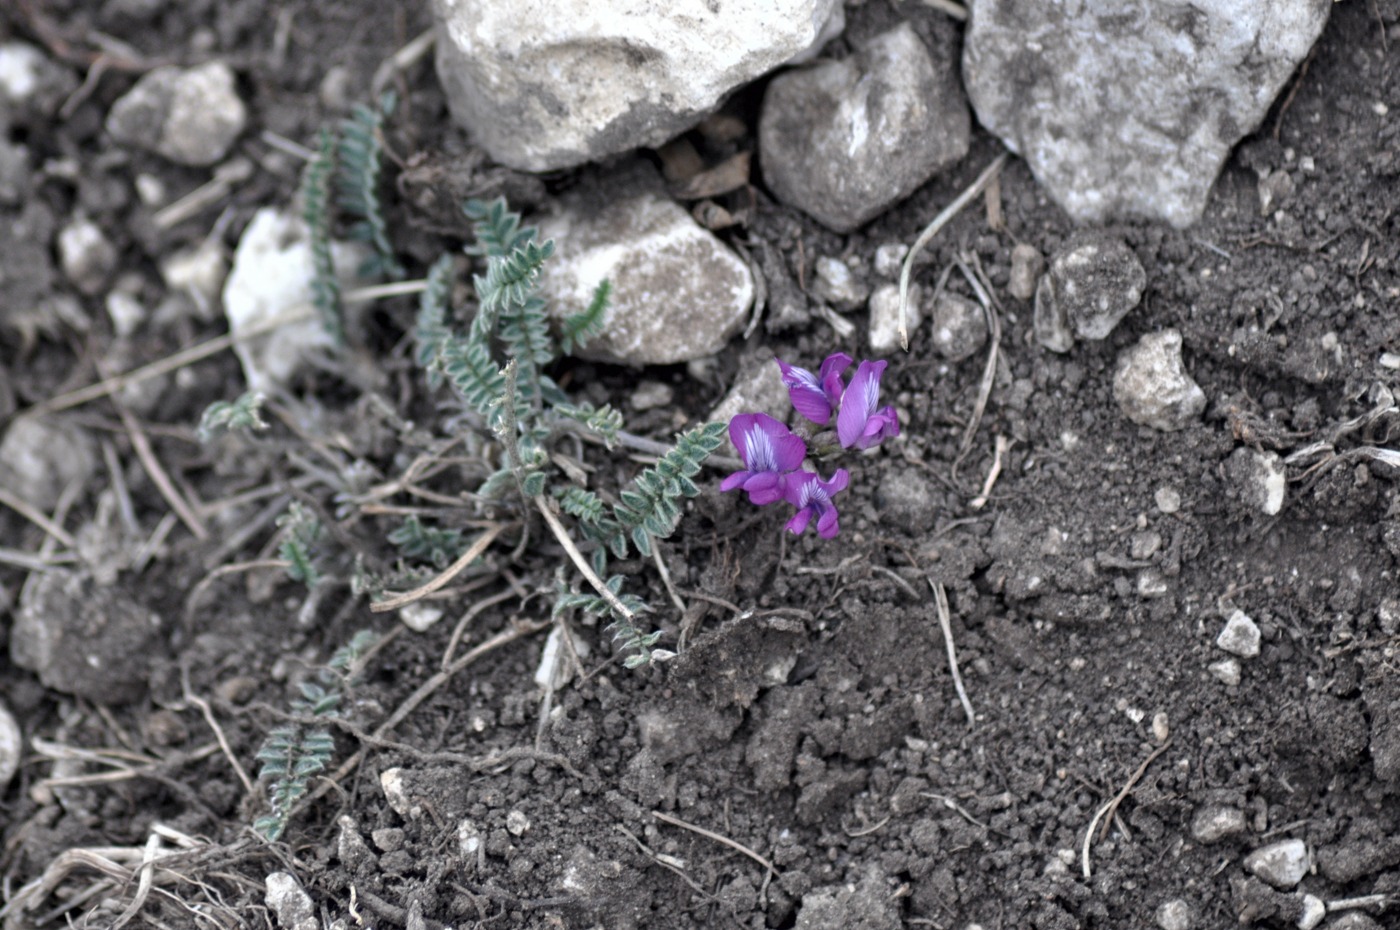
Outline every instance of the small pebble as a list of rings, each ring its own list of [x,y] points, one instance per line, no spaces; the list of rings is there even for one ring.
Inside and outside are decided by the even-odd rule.
[[[1139,573],[1137,581],[1137,590],[1138,596],[1144,599],[1153,599],[1165,596],[1170,589],[1167,580],[1160,571],[1154,568],[1146,568]]]
[[[868,342],[873,353],[880,355],[892,353],[901,346],[899,335],[899,286],[893,283],[880,285],[870,297],[869,310]],[[905,322],[908,334],[912,335],[922,323],[922,294],[919,286],[911,284]]]
[[[86,218],[77,217],[61,230],[58,237],[58,246],[62,268],[76,289],[85,295],[94,295],[100,291],[116,267],[118,256],[117,251],[97,224]]]
[[[23,740],[22,731],[6,704],[0,703],[0,791],[5,788],[18,770],[23,750]]]
[[[206,321],[214,318],[218,308],[219,295],[228,273],[228,264],[221,246],[214,239],[208,239],[195,248],[178,252],[165,259],[161,265],[161,273],[168,289],[175,292],[187,294],[194,304],[199,317]]]
[[[146,320],[147,311],[140,301],[129,293],[119,290],[109,292],[105,301],[106,309],[116,335],[121,338],[127,338],[133,335]]]
[[[1121,410],[1128,419],[1164,432],[1180,430],[1197,420],[1206,407],[1205,394],[1185,370],[1181,353],[1182,338],[1175,329],[1167,329],[1144,335],[1137,344],[1120,355],[1113,383],[1113,395]]]
[[[1257,624],[1241,610],[1233,611],[1216,640],[1216,644],[1219,648],[1243,658],[1252,658],[1258,655],[1260,651],[1261,634]]]
[[[1034,297],[1038,280],[1045,267],[1045,260],[1039,250],[1025,242],[1013,247],[1010,258],[1011,262],[1008,286],[1008,290],[1017,300],[1028,301]]]
[[[1181,503],[1181,495],[1177,490],[1165,486],[1158,489],[1154,494],[1154,500],[1160,512],[1167,514],[1174,514],[1180,511]]]
[[[424,633],[440,620],[445,614],[444,609],[422,602],[414,602],[400,609],[399,614],[400,620],[410,629],[418,633]]]
[[[508,832],[517,837],[521,836],[529,830],[530,826],[530,822],[527,816],[523,812],[513,809],[508,814],[506,820],[506,828]]]
[[[1152,558],[1160,548],[1162,540],[1160,534],[1150,531],[1133,534],[1130,543],[1130,555],[1133,560],[1142,561]]]
[[[1183,899],[1176,899],[1164,903],[1157,908],[1155,915],[1156,923],[1161,930],[1189,930],[1192,926],[1192,916],[1190,906]]]
[[[874,254],[873,267],[876,274],[881,277],[889,279],[897,279],[901,273],[903,261],[908,253],[908,246],[902,243],[888,243],[878,247]]]
[[[64,489],[72,485],[85,486],[96,469],[98,458],[95,443],[88,432],[60,421],[24,415],[11,421],[0,443],[0,485],[41,511],[49,511],[54,507]]]
[[[932,312],[932,340],[934,348],[941,356],[955,362],[964,360],[978,352],[986,341],[988,333],[986,317],[981,306],[970,299],[945,291],[936,299]]]
[[[1283,507],[1286,489],[1286,475],[1281,459],[1274,452],[1262,452],[1246,447],[1239,447],[1227,458],[1224,468],[1235,492],[1244,503],[1270,516],[1278,514]]]
[[[1241,667],[1238,660],[1231,658],[1213,662],[1208,665],[1208,670],[1210,674],[1222,683],[1230,687],[1239,686],[1241,679]]]
[[[11,41],[0,44],[0,104],[9,104],[7,116],[6,123],[23,123],[21,117],[47,116],[52,114],[70,94],[77,85],[70,72],[49,59],[36,47],[23,42]]]
[[[1322,900],[1311,894],[1303,894],[1301,912],[1296,921],[1296,926],[1301,930],[1313,930],[1321,923],[1327,912],[1326,904]]]
[[[347,815],[342,815],[337,820],[339,831],[336,843],[336,855],[341,862],[354,869],[377,866],[377,857],[369,848],[361,834],[358,825],[355,820]]]
[[[1152,730],[1154,738],[1159,744],[1165,743],[1170,735],[1170,724],[1168,715],[1163,711],[1159,711],[1154,716],[1152,720]]]
[[[1296,886],[1308,872],[1311,864],[1305,841],[1296,838],[1281,841],[1257,849],[1246,856],[1244,862],[1245,869],[1279,890],[1288,890]]]
[[[1035,291],[1036,320],[1052,318],[1069,326],[1078,338],[1097,341],[1106,338],[1121,321],[1140,301],[1146,285],[1146,273],[1135,254],[1122,240],[1096,233],[1081,233],[1051,261],[1049,270],[1041,279]]]
[[[469,819],[464,819],[459,823],[457,834],[460,851],[468,862],[475,862],[477,858],[483,842],[479,826],[473,821]]]
[[[1381,602],[1377,612],[1377,616],[1382,632],[1389,636],[1400,630],[1400,599],[1392,598],[1385,598]]]
[[[854,310],[866,302],[869,292],[844,261],[830,257],[820,257],[815,264],[816,277],[812,287],[812,295],[825,301],[837,309],[843,311]]]
[[[371,833],[371,841],[383,852],[393,852],[402,848],[405,842],[405,832],[402,828],[390,827],[374,829]]]
[[[381,788],[390,807],[401,816],[410,817],[414,809],[414,804],[409,796],[402,768],[395,767],[383,771],[380,776]]]
[[[1212,844],[1241,833],[1246,829],[1246,814],[1238,808],[1226,804],[1208,803],[1198,808],[1192,820],[1190,831],[1193,839],[1202,844]]]
[[[268,875],[265,881],[265,904],[276,916],[279,925],[285,930],[317,930],[319,923],[314,905],[310,897],[294,876],[286,872],[275,872]]]
[[[629,399],[632,408],[639,412],[667,406],[673,402],[674,392],[670,386],[662,382],[651,380],[644,380],[635,388]]]
[[[106,123],[107,131],[120,143],[151,150],[177,163],[193,166],[210,166],[226,155],[246,126],[248,111],[236,90],[234,71],[224,62],[209,62],[189,69],[167,66],[157,68],[147,73],[123,96],[111,106]]]

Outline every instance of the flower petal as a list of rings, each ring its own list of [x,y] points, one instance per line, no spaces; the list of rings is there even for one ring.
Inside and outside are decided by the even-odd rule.
[[[787,364],[780,359],[775,359],[781,369],[783,382],[788,388],[790,400],[795,410],[805,418],[820,425],[825,425],[830,421],[833,405],[814,374],[805,369]]]
[[[827,357],[823,362],[819,373],[820,385],[825,397],[832,409],[836,409],[839,405],[845,388],[842,375],[852,362],[852,358],[843,352],[837,352]]]
[[[834,538],[839,532],[839,515],[835,506],[827,503],[817,521],[817,530],[820,537],[826,539]]]
[[[723,480],[720,487],[721,492],[727,492],[742,487],[752,473],[747,471],[739,471],[726,476]]]
[[[738,414],[730,420],[729,430],[731,439],[750,472],[786,472],[798,467],[806,454],[806,444],[801,438],[796,436],[781,422],[763,413]]]
[[[850,384],[845,390],[837,420],[838,439],[843,447],[850,448],[860,440],[864,433],[868,422],[878,403],[880,378],[888,362],[883,360],[873,362],[868,360],[861,362]]]
[[[782,499],[784,495],[785,482],[782,475],[775,472],[751,473],[749,478],[744,482],[743,487],[748,494],[751,503],[758,506],[762,506]]]
[[[801,535],[805,530],[812,517],[812,513],[810,508],[803,508],[796,513],[786,524],[786,529],[796,535]]]

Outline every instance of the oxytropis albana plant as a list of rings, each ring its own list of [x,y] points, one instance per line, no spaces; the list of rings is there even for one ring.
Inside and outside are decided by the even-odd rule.
[[[838,467],[830,479],[823,479],[819,473],[801,468],[809,453],[808,441],[771,416],[761,413],[741,413],[732,418],[728,426],[730,438],[746,467],[728,476],[721,483],[721,491],[746,490],[751,503],[762,506],[782,500],[798,509],[785,528],[800,535],[814,519],[819,536],[832,539],[839,531],[839,515],[832,498],[848,486],[849,472]],[[793,407],[800,415],[817,426],[829,426],[835,414],[835,432],[825,431],[811,437],[811,451],[822,460],[844,449],[866,450],[899,433],[898,420],[893,406],[879,407],[879,387],[887,361],[862,361],[848,386],[842,376],[854,360],[840,351],[826,358],[817,373],[777,360]]]

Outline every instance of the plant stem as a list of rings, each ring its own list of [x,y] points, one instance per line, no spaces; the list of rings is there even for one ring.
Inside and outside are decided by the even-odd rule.
[[[542,495],[533,498],[533,503],[543,516],[547,524],[572,561],[590,585],[617,614],[630,624],[636,619],[636,614],[625,606],[594,571],[570,537],[567,530]]]

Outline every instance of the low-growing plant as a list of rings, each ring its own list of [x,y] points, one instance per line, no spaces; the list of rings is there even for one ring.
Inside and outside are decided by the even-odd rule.
[[[538,285],[539,272],[553,253],[553,242],[538,242],[536,229],[524,225],[501,199],[490,203],[471,201],[464,206],[477,238],[469,253],[486,258],[485,272],[472,278],[478,306],[469,326],[450,327],[446,306],[427,299],[431,290],[445,297],[447,288],[425,290],[416,328],[419,359],[451,385],[461,399],[501,441],[495,470],[476,491],[497,499],[513,490],[522,505],[522,520],[529,521],[532,509],[541,513],[557,537],[569,533],[559,515],[567,517],[592,554],[577,566],[589,583],[588,592],[563,584],[556,596],[555,613],[577,608],[607,618],[632,668],[669,656],[653,648],[660,634],[642,629],[638,618],[650,608],[636,596],[622,594],[622,576],[608,574],[609,559],[652,554],[654,540],[670,536],[679,520],[682,502],[701,491],[693,480],[705,458],[723,441],[723,424],[705,424],[680,435],[671,450],[606,501],[598,489],[585,487],[557,464],[556,445],[566,436],[586,436],[610,447],[624,437],[622,415],[607,404],[600,407],[571,399],[550,376],[549,366],[602,330],[610,288],[601,282],[586,310],[564,318],[560,340],[553,336]]]
[[[254,821],[254,829],[268,840],[277,840],[286,829],[296,803],[307,794],[309,780],[327,767],[334,756],[335,744],[331,732],[319,723],[337,717],[346,695],[354,683],[357,662],[378,640],[372,631],[363,630],[336,652],[315,679],[300,683],[300,696],[291,703],[292,715],[309,719],[313,722],[294,721],[270,731],[256,757],[262,764],[258,780],[267,784],[270,812]]]
[[[232,402],[216,401],[210,404],[203,413],[197,429],[197,435],[201,442],[208,442],[219,434],[238,431],[248,432],[265,430],[269,425],[261,418],[261,406],[265,398],[260,392],[248,391]]]
[[[321,577],[318,562],[320,558],[319,545],[325,529],[317,517],[304,505],[297,501],[292,501],[287,512],[277,519],[277,524],[282,530],[284,535],[279,547],[279,556],[287,563],[286,572],[291,579],[305,584],[309,588],[315,588]]]

